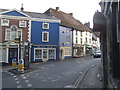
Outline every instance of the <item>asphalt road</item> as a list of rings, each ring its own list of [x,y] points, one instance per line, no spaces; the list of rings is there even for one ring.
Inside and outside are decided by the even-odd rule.
[[[61,61],[54,61],[42,63],[37,63],[31,64],[30,68],[36,68],[35,70],[30,72],[19,75],[16,75],[10,72],[7,71],[12,68],[9,67],[2,70],[2,87],[5,88],[72,88],[78,86],[76,87],[88,88],[92,87],[96,88],[99,87],[100,89],[102,85],[97,77],[100,71],[101,64],[101,60],[100,58],[96,58],[90,57],[88,58],[80,58],[67,60]],[[80,78],[85,78],[81,80]],[[88,81],[86,83],[86,80],[90,80]],[[86,77],[81,77],[81,76],[85,76]],[[80,82],[81,84],[79,84]],[[81,82],[82,80],[82,83]],[[97,83],[97,86],[96,85]]]

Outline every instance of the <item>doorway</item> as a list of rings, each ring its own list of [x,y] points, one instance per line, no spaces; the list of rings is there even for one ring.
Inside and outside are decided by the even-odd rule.
[[[9,48],[9,49],[8,62],[11,63],[12,63],[12,59],[16,59],[18,62],[18,48]]]

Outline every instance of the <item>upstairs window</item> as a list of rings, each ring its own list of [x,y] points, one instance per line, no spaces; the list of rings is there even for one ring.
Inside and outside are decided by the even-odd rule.
[[[13,26],[12,25],[10,29],[6,29],[5,32],[5,41],[9,41],[12,40],[10,41],[15,40],[15,38],[19,38],[19,36],[22,42],[22,30],[18,30],[18,27],[14,25]]]
[[[49,29],[49,23],[43,23],[42,26],[43,29]]]
[[[26,27],[26,21],[19,21],[19,27]]]
[[[70,41],[70,36],[66,36],[66,43],[69,43]]]
[[[49,32],[42,32],[42,42],[49,42]]]
[[[9,20],[7,19],[1,19],[1,26],[9,26]]]

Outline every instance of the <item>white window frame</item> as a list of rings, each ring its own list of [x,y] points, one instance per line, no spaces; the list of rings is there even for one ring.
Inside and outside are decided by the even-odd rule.
[[[56,59],[56,49],[55,48],[52,48],[48,49],[48,59]],[[50,58],[49,55],[49,50],[54,50],[54,55],[53,53],[54,57],[55,58]]]
[[[47,59],[55,59],[56,61],[56,48],[38,48],[34,48],[34,62],[35,60],[36,59],[44,59],[43,56],[43,50],[47,49],[45,50],[47,50]],[[41,50],[42,56],[41,54],[41,58],[36,58],[36,55],[35,56],[36,50]],[[49,58],[49,50],[54,50],[54,58]]]
[[[49,32],[44,31],[43,33],[42,31],[42,42],[49,42]],[[44,40],[44,33],[47,33],[47,40]]]
[[[5,41],[7,41],[11,40],[11,31],[10,29],[6,29],[5,32]],[[9,40],[7,36],[7,31],[9,31],[10,33]]]
[[[67,47],[65,48],[64,49],[64,56],[71,56],[71,48]]]
[[[6,29],[5,32],[5,41],[9,41],[13,39],[12,37],[12,33],[11,29]],[[17,34],[15,38],[20,38],[18,36],[18,32],[21,32],[21,42],[22,40],[22,30],[21,29],[17,29]],[[7,35],[7,31],[10,31],[10,38],[8,40]]]
[[[1,19],[1,26],[9,26],[9,20],[8,19]],[[6,24],[2,22],[4,22],[4,20],[8,21],[7,22]]]
[[[45,29],[49,29],[49,23],[42,23],[42,28]],[[45,24],[47,24],[47,27],[45,27]]]
[[[21,36],[20,40],[22,41],[22,30],[18,29],[17,32],[17,36],[19,39],[18,35],[18,32],[21,32]]]
[[[34,51],[34,59],[42,59],[43,55],[43,51],[42,48],[35,48]],[[35,55],[36,51],[37,50],[41,50],[41,55],[42,53],[41,58],[36,58],[36,53]]]
[[[26,27],[27,22],[25,21],[19,21],[19,27]],[[22,25],[24,22],[24,26]]]

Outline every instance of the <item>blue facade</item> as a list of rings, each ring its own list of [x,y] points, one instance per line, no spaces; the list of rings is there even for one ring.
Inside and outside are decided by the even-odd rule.
[[[67,47],[72,47],[72,35],[73,31],[72,33],[72,28],[71,28],[60,26],[59,35],[60,36],[59,41],[60,43],[59,44],[62,48],[62,46]],[[69,38],[69,39],[67,44],[67,35]]]
[[[73,46],[72,48],[73,44],[72,42],[73,38],[73,33],[72,28],[67,27],[63,26],[60,26],[59,35],[59,40],[60,44],[59,42],[60,50],[60,59],[67,59],[72,58],[72,53],[73,51],[72,52],[73,48],[72,50]]]
[[[26,17],[26,16],[14,10],[14,11],[9,12],[5,13],[1,14],[3,15],[7,15],[14,16],[21,16]]]
[[[49,22],[33,21],[31,21],[31,42],[33,46],[32,45],[31,52],[31,61],[42,61],[55,60],[59,60],[59,23]],[[43,42],[42,40],[43,36],[42,33],[45,32],[49,33],[49,37],[48,35],[49,41],[47,42]],[[47,23],[49,24],[49,28],[47,29],[43,29],[43,23]],[[39,54],[37,57],[37,53]],[[52,58],[53,57],[55,58]]]
[[[49,29],[42,29],[42,24],[47,22],[32,21],[31,26],[32,24],[31,31],[31,35],[32,39],[31,37],[31,43],[35,44],[36,45],[59,45],[59,41],[58,43],[59,39],[59,23],[49,23],[48,21],[49,25]],[[42,42],[42,32],[44,31],[49,32],[49,42]]]

